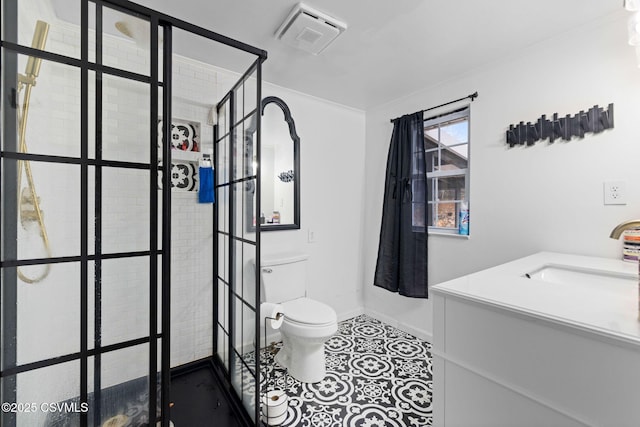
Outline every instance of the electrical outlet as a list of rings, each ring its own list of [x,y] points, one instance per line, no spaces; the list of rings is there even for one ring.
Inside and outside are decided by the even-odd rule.
[[[626,181],[604,181],[604,205],[626,205]]]

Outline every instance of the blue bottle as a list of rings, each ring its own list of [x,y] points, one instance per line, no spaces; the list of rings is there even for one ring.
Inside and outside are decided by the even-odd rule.
[[[463,202],[460,209],[459,214],[459,231],[458,229],[460,235],[469,235],[469,212],[468,205],[464,202]]]

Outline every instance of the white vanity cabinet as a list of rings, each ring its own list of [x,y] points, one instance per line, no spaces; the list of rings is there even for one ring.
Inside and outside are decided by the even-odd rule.
[[[640,427],[640,323],[637,319],[637,285],[618,283],[620,294],[607,299],[609,294],[617,290],[604,287],[593,292],[581,292],[580,284],[543,282],[527,278],[524,274],[546,265],[568,265],[576,268],[597,269],[635,278],[635,266],[625,265],[622,261],[605,260],[599,265],[596,258],[542,253],[433,287],[434,426],[441,427],[509,426],[554,427],[575,426]]]

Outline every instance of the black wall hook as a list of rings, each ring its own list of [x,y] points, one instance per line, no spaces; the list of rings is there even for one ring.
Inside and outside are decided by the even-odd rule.
[[[527,122],[526,124],[522,121],[517,125],[510,125],[506,133],[506,142],[511,147],[518,145],[524,145],[529,146],[534,145],[536,141],[548,139],[551,144],[557,139],[568,141],[575,136],[583,139],[586,133],[599,133],[607,129],[612,129],[614,126],[613,111],[613,103],[610,103],[606,110],[596,105],[587,111],[581,111],[572,116],[568,114],[564,117],[558,117],[558,113],[553,114],[552,120],[548,120],[544,114],[535,123]]]

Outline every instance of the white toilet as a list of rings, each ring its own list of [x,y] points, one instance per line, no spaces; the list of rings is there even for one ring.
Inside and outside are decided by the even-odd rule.
[[[321,381],[325,377],[326,371],[324,349],[324,344],[337,330],[337,315],[333,309],[325,304],[306,297],[306,262],[309,255],[298,253],[282,253],[261,257],[261,289],[264,302],[278,303],[283,306],[284,320],[280,330],[284,347],[276,354],[276,361],[282,366],[287,368],[290,375],[303,383],[313,383]]]

